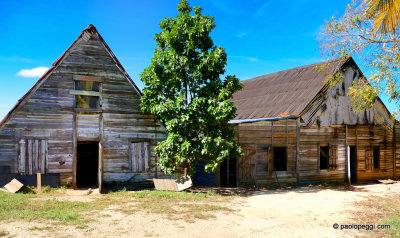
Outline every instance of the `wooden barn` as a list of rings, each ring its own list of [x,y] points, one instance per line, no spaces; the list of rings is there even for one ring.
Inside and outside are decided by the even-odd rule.
[[[131,79],[106,43],[93,25],[89,25],[63,54],[54,62],[52,66],[18,102],[0,124],[0,186],[15,176],[26,184],[35,184],[36,173],[42,173],[42,183],[56,185],[69,183],[75,186],[101,186],[103,181],[141,181],[148,178],[157,177],[156,159],[153,151],[157,142],[165,138],[165,129],[153,116],[140,112],[140,102],[141,92]]]
[[[395,120],[379,98],[375,102],[372,108],[361,113],[356,113],[351,110],[352,104],[347,94],[350,86],[362,77],[362,73],[352,58],[344,62],[337,60],[295,68],[250,79],[242,82],[245,88],[235,94],[232,100],[237,105],[237,117],[229,123],[236,125],[237,133],[237,140],[244,150],[244,157],[240,159],[232,158],[222,163],[216,175],[216,184],[223,186],[234,186],[244,184],[263,184],[273,182],[350,181],[354,182],[382,178],[396,178],[400,176],[400,132]],[[338,84],[334,89],[323,83],[325,79],[339,70],[344,71],[343,83]],[[317,70],[316,65],[328,65],[324,71]]]

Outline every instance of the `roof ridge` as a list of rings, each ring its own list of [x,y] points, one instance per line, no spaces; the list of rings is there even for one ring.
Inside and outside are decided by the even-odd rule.
[[[254,77],[249,79],[243,80],[240,82],[245,82],[251,80],[253,80],[265,77],[266,76],[281,73],[294,70],[297,70],[314,66],[320,65],[325,63],[329,63],[328,64],[336,61],[337,62],[344,61],[339,58],[336,59],[328,60],[321,62],[316,63],[307,65],[299,66],[292,68],[287,69],[274,72],[267,74],[262,75]]]

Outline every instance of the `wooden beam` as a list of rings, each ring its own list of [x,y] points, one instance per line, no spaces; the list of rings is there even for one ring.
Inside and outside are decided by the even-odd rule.
[[[90,76],[74,76],[74,80],[79,81],[86,81],[99,82],[103,83],[104,82],[103,78],[96,77]]]
[[[38,193],[41,193],[42,192],[41,181],[41,174],[39,171],[37,174],[37,187]]]
[[[70,90],[69,93],[71,95],[77,95],[92,96],[101,96],[101,93],[99,92],[93,91],[77,90]]]
[[[299,159],[300,141],[300,119],[299,117],[296,121],[296,179],[297,183],[300,183],[299,172]]]
[[[237,158],[236,161],[236,186],[240,185],[239,184],[239,163],[241,158]],[[240,124],[237,124],[237,142],[239,146],[240,144],[240,135],[239,131],[240,127],[239,129]]]
[[[74,108],[74,112],[79,112],[77,113],[82,112],[86,112],[97,113],[101,113],[102,111],[102,109],[98,109],[86,108]]]
[[[273,146],[273,136],[274,138],[273,132],[274,134],[273,130],[274,124],[273,126],[273,121],[271,121],[271,146]]]
[[[346,176],[349,184],[351,185],[351,181],[350,168],[350,163],[348,147],[348,139],[347,141],[348,133],[348,127],[346,123],[345,128],[345,158]]]
[[[73,144],[73,159],[72,178],[72,188],[76,189],[76,178],[77,160],[77,117],[75,109],[73,112],[73,126],[72,124],[73,130],[72,140]],[[74,108],[76,105],[76,100],[74,96],[73,103]]]
[[[396,170],[396,137],[395,133],[396,129],[395,129],[396,127],[394,123],[393,130],[392,144],[393,150],[392,148],[393,152],[393,178],[395,178],[396,172],[395,174]]]

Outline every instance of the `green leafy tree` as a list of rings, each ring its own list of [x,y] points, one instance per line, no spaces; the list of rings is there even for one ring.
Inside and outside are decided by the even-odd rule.
[[[161,32],[155,35],[157,45],[150,66],[143,71],[141,78],[145,85],[141,102],[142,110],[152,113],[165,125],[168,134],[167,139],[159,143],[155,148],[155,152],[159,159],[158,166],[162,171],[171,174],[179,167],[186,168],[189,174],[194,174],[192,163],[206,163],[205,172],[213,172],[223,160],[232,157],[238,157],[242,155],[241,149],[234,140],[235,129],[227,123],[236,116],[236,106],[229,100],[235,92],[243,87],[236,76],[226,76],[223,81],[219,76],[225,73],[225,67],[227,63],[227,55],[223,47],[215,46],[209,33],[216,27],[213,16],[202,15],[202,7],[190,7],[186,0],[182,0],[178,6],[178,15],[174,18],[165,18],[160,24]]]
[[[324,25],[320,36],[321,48],[324,55],[330,58],[341,58],[344,60],[351,55],[354,58],[361,62],[370,75],[369,82],[364,78],[353,84],[349,91],[349,95],[352,98],[354,111],[362,111],[373,106],[375,100],[379,94],[384,94],[388,95],[391,101],[399,108],[400,96],[399,80],[400,68],[400,53],[399,48],[400,38],[396,30],[390,31],[394,25],[393,22],[381,27],[382,21],[381,17],[385,8],[379,5],[370,5],[375,1],[369,0],[362,1],[356,0],[348,5],[343,16],[339,18],[333,17]],[[333,76],[327,80],[340,81],[342,78]],[[333,85],[337,82],[328,82],[329,84]],[[389,31],[381,30],[376,29],[385,29],[386,27]]]

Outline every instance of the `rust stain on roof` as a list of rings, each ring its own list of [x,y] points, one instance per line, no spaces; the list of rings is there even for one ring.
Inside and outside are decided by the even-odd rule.
[[[234,94],[232,100],[237,106],[237,115],[234,120],[245,119],[265,118],[287,116],[294,116],[298,117],[305,108],[324,87],[324,79],[336,72],[342,66],[344,62],[338,59],[295,68],[265,75],[242,81],[244,88],[240,91]],[[325,70],[317,70],[316,66],[326,64]]]

